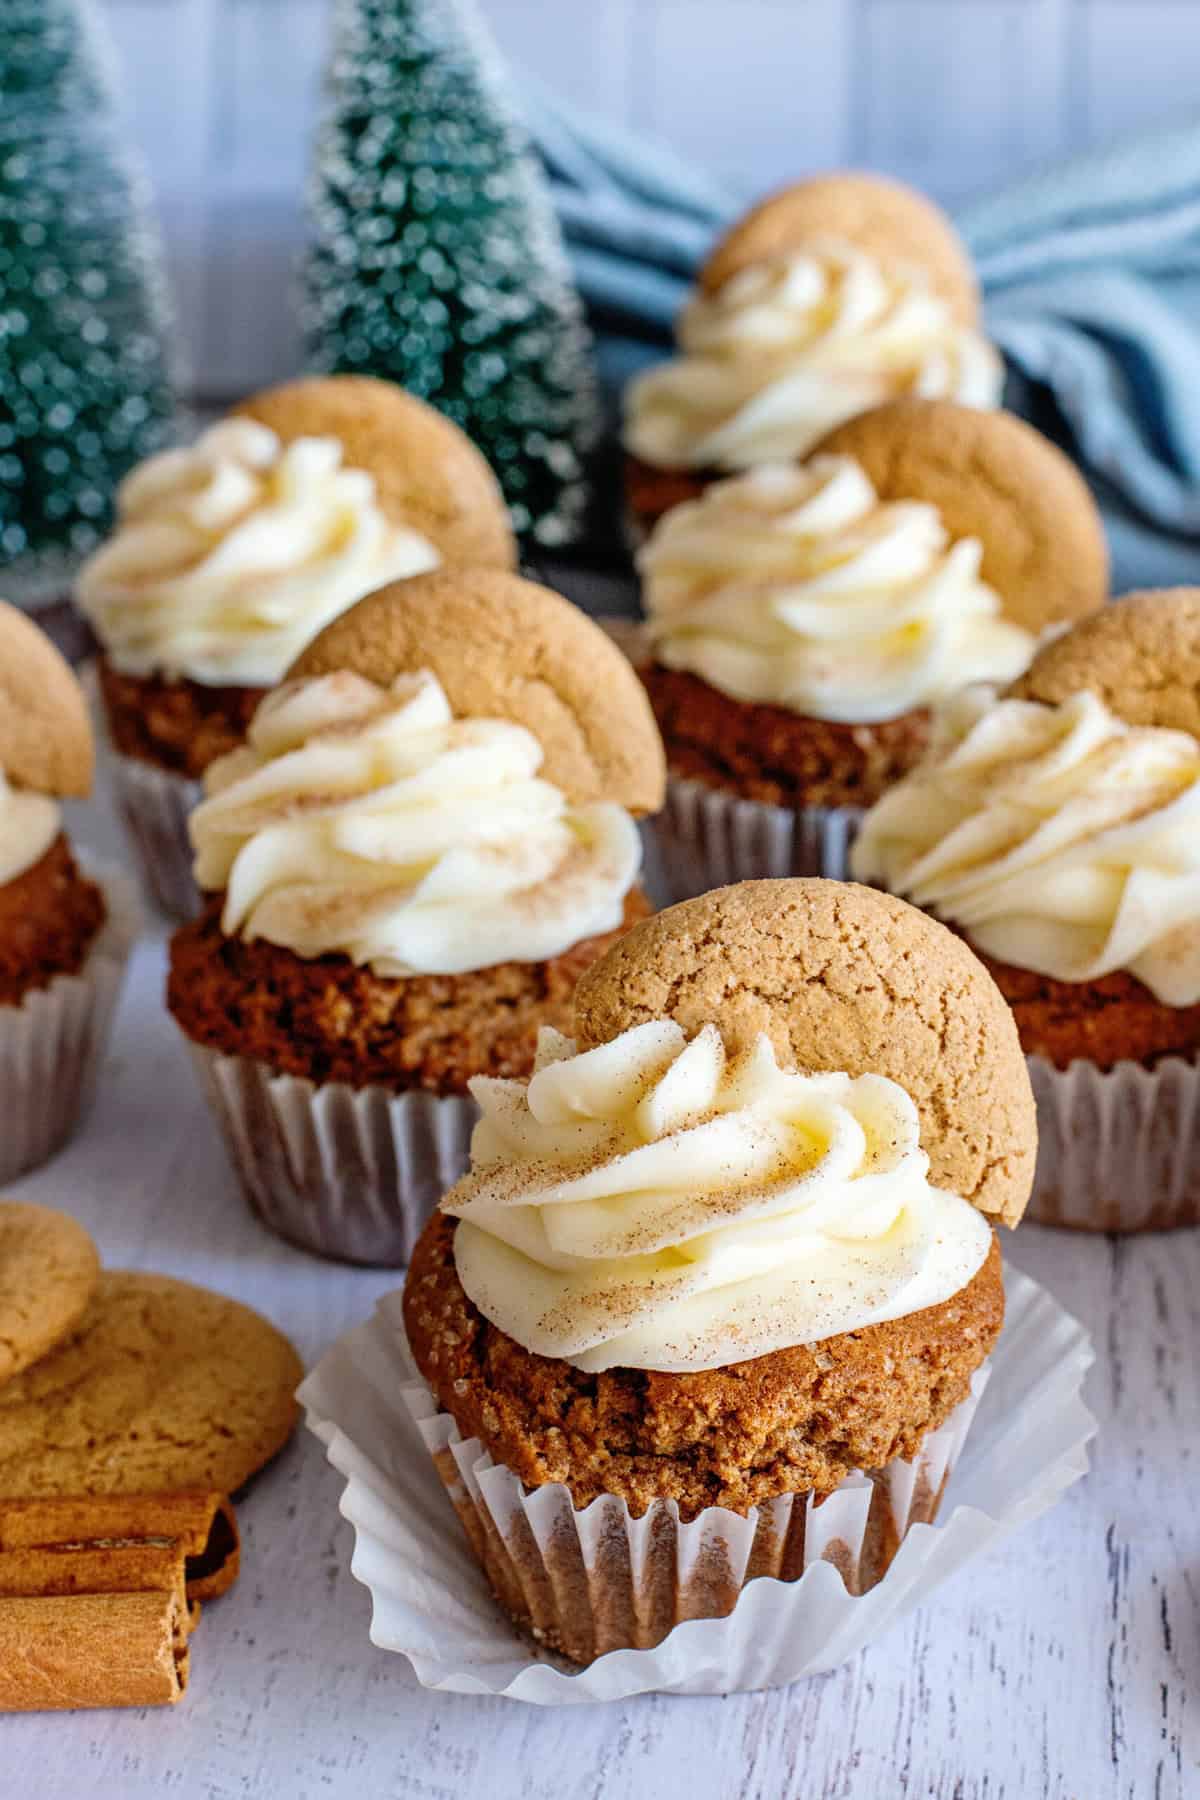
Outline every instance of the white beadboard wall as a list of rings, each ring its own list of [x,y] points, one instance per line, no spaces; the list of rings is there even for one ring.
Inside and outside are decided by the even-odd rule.
[[[648,130],[747,194],[815,165],[857,161],[897,173],[952,203],[1056,154],[1093,144],[1117,131],[1163,120],[1195,101],[1200,29],[1198,0],[480,0],[505,52],[571,101]],[[328,28],[329,0],[102,0],[117,40],[131,129],[148,162],[167,239],[176,299],[198,394],[219,399],[292,371],[300,359],[288,291],[301,234],[307,158]]]

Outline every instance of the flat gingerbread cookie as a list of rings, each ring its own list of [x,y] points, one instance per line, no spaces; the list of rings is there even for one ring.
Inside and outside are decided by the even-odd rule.
[[[864,413],[833,429],[811,453],[850,455],[866,470],[882,500],[921,500],[935,505],[952,538],[976,537],[983,547],[981,577],[1001,595],[1006,616],[1033,633],[1096,611],[1109,595],[1109,556],[1101,518],[1087,485],[1068,457],[1033,427],[1005,411],[982,411],[946,400],[905,398]]]
[[[163,1275],[116,1271],[101,1274],[91,1305],[73,1338],[0,1387],[0,1498],[192,1491],[234,1493],[285,1445],[297,1417],[294,1391],[303,1373],[292,1344],[260,1315],[231,1299]]]
[[[346,464],[372,474],[381,506],[396,523],[411,526],[432,542],[446,562],[512,569],[517,559],[515,540],[499,485],[489,465],[468,437],[447,418],[394,383],[367,376],[337,375],[305,378],[249,396],[234,411],[268,426],[285,443],[302,436],[332,436],[342,442]]]
[[[438,678],[456,716],[508,719],[527,727],[538,739],[546,756],[540,774],[561,788],[576,806],[607,799],[635,813],[653,813],[662,805],[665,783],[664,751],[645,689],[626,657],[595,622],[559,594],[514,575],[476,568],[435,571],[392,584],[366,597],[325,628],[292,665],[291,677],[322,675],[348,669],[385,686],[401,673],[429,670]]]
[[[0,1199],[0,1384],[5,1383],[50,1351],[80,1325],[96,1287],[100,1266],[95,1244],[81,1225],[65,1213],[24,1202]]]
[[[84,797],[91,791],[94,765],[94,740],[86,702],[80,684],[65,659],[42,630],[14,606],[0,600],[0,771],[14,784],[50,795]]]
[[[1180,588],[1131,592],[1047,644],[1008,692],[1014,697],[1057,705],[1083,690],[1091,691],[1117,716],[1130,725],[1173,728],[1200,737],[1200,588]]]
[[[779,1055],[801,1070],[884,1074],[903,1086],[917,1107],[932,1180],[1009,1226],[1019,1222],[1031,1190],[1036,1150],[1036,1116],[1030,1081],[1011,1012],[986,969],[960,937],[900,899],[853,883],[798,878],[739,883],[672,907],[635,927],[582,976],[575,997],[576,1035],[585,1049],[609,1041],[633,1025],[671,1017],[690,1033],[713,1021],[734,1050],[765,1032]]]
[[[980,310],[978,284],[970,258],[948,217],[929,199],[900,183],[865,171],[837,171],[793,184],[769,196],[733,224],[710,255],[699,276],[701,289],[711,294],[740,271],[779,255],[798,251],[814,239],[841,239],[873,257],[881,267],[920,267],[958,324],[977,325]]]

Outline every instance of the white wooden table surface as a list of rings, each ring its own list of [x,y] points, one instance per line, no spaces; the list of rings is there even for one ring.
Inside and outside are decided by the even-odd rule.
[[[350,1532],[336,1511],[340,1483],[303,1430],[240,1509],[245,1543],[242,1580],[207,1611],[194,1641],[191,1689],[176,1710],[11,1717],[0,1720],[0,1794],[18,1800],[143,1800],[168,1794],[210,1800],[420,1797],[424,1800],[589,1800],[676,1795],[774,1800],[926,1800],[1171,1800],[1200,1794],[1200,1511],[1196,1498],[1200,1428],[1200,1231],[1116,1244],[1026,1228],[1011,1241],[1011,1259],[1052,1289],[1091,1329],[1099,1352],[1088,1395],[1102,1425],[1092,1473],[1047,1517],[948,1583],[934,1603],[842,1670],[790,1690],[722,1699],[645,1697],[609,1707],[542,1709],[422,1691],[403,1660],[369,1645],[367,1595],[349,1576]],[[160,997],[164,963],[161,932],[136,951],[98,1106],[80,1141],[14,1191],[74,1212],[92,1229],[109,1264],[169,1271],[244,1298],[276,1320],[310,1362],[397,1278],[317,1262],[275,1241],[246,1213]],[[78,835],[112,843],[99,811],[83,811]]]

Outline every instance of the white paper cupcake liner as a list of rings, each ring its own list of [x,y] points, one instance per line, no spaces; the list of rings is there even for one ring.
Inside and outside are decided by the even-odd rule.
[[[1007,1271],[1007,1323],[991,1359],[989,1381],[934,1525],[912,1523],[883,1576],[860,1595],[849,1591],[836,1541],[879,1490],[865,1480],[813,1510],[819,1535],[810,1539],[805,1506],[803,1552],[796,1532],[785,1534],[804,1570],[795,1580],[746,1577],[728,1615],[686,1618],[653,1648],[613,1650],[578,1668],[537,1649],[497,1605],[404,1396],[413,1369],[404,1338],[399,1294],[389,1295],[369,1322],[339,1340],[304,1383],[299,1396],[332,1464],[347,1478],[339,1506],[356,1531],[352,1571],[372,1592],[372,1642],[405,1655],[423,1685],[439,1690],[495,1694],[545,1705],[617,1699],[644,1692],[717,1693],[777,1686],[836,1667],[888,1629],[959,1567],[1050,1507],[1087,1468],[1085,1446],[1096,1426],[1080,1395],[1092,1351],[1083,1329],[1029,1278]],[[466,1476],[452,1461],[467,1518],[479,1518]],[[622,1518],[615,1533],[623,1572],[635,1564]],[[541,1505],[536,1493],[517,1502],[521,1519]],[[910,1506],[899,1480],[886,1505]],[[478,1480],[495,1486],[507,1473],[484,1468]],[[719,1581],[727,1592],[733,1562],[726,1561]],[[778,1529],[767,1538],[774,1558]]]
[[[756,802],[694,780],[671,776],[668,780],[665,806],[652,822],[666,882],[673,900],[684,900],[720,886],[745,880],[803,875],[847,879],[849,855],[864,813],[857,807],[807,807],[795,809]]]
[[[201,898],[192,873],[193,855],[187,828],[188,817],[203,795],[200,782],[114,750],[109,759],[114,801],[132,845],[147,892],[159,909],[173,919],[185,922],[200,910]]]
[[[1027,1060],[1038,1110],[1039,1147],[1033,1193],[1026,1216],[1038,1223],[1093,1231],[1134,1232],[1200,1225],[1200,1065],[1177,1057],[1167,1057],[1151,1069],[1127,1060],[1107,1071],[1080,1059],[1063,1071],[1035,1055]]]
[[[948,1478],[986,1385],[986,1368],[974,1376],[971,1393],[940,1429],[929,1434],[914,1462],[896,1461],[877,1473],[852,1475],[818,1505],[810,1495],[780,1497],[743,1515],[715,1506],[684,1523],[675,1502],[654,1501],[641,1518],[632,1517],[626,1503],[608,1494],[577,1511],[564,1484],[549,1484],[527,1493],[513,1471],[495,1463],[478,1438],[464,1441],[452,1416],[442,1412],[419,1377],[401,1390],[472,1546],[504,1608],[538,1641],[581,1665],[619,1648],[654,1649],[683,1621],[730,1615],[745,1584],[763,1575],[793,1582],[818,1560],[833,1564],[851,1595],[863,1595],[882,1579],[911,1525],[933,1522]]]
[[[253,1059],[226,1055],[188,1040],[191,1054],[248,1202],[270,1229],[289,1241],[323,1256],[362,1264],[397,1267],[408,1262],[414,1242],[441,1197],[468,1167],[470,1136],[479,1111],[469,1095],[440,1096],[415,1090],[399,1094],[382,1086],[353,1087],[342,1082],[321,1083],[277,1072]]]
[[[108,915],[81,969],[74,975],[57,975],[46,988],[29,992],[18,1006],[0,1006],[0,1112],[4,1118],[0,1136],[0,1184],[42,1164],[68,1140],[93,1098],[127,958],[141,921],[133,886],[118,870],[79,856],[80,867],[103,889]]]

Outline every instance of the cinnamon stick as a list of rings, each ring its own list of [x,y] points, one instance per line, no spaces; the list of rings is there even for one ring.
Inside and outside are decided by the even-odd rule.
[[[200,1600],[224,1591],[237,1575],[239,1553],[236,1523],[229,1501],[217,1494],[42,1498],[0,1502],[0,1710],[172,1704],[184,1693],[188,1672],[188,1638],[198,1616]]]

